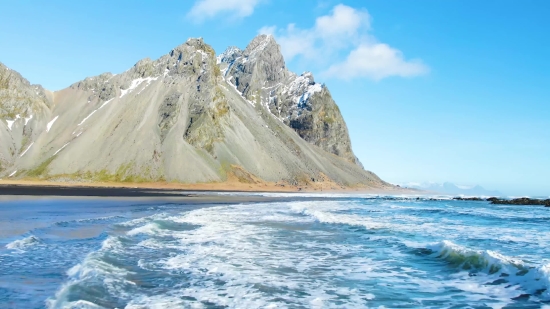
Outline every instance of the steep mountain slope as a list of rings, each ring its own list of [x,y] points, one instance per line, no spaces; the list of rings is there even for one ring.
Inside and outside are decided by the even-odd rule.
[[[187,183],[206,182],[222,182],[231,177],[242,182],[283,181],[294,185],[329,180],[342,185],[387,186],[377,176],[358,166],[352,152],[345,124],[326,87],[316,84],[306,76],[298,77],[284,69],[281,77],[274,73],[271,59],[264,60],[275,47],[274,59],[284,65],[278,46],[271,37],[260,36],[254,39],[245,52],[253,67],[239,73],[222,60],[231,56],[226,53],[217,59],[214,50],[200,39],[191,39],[157,60],[143,59],[126,72],[116,75],[108,73],[88,78],[52,95],[20,78],[8,78],[8,93],[24,93],[24,100],[1,100],[0,104],[5,112],[0,130],[2,154],[14,152],[5,158],[1,175],[14,178],[73,179],[84,181],[174,181]],[[274,86],[276,81],[283,81],[290,86],[278,90],[276,99],[262,88]],[[32,113],[33,121],[25,140],[17,131]],[[304,100],[293,101],[298,96]],[[19,142],[9,142],[8,137]]]
[[[13,165],[18,157],[24,154],[26,150],[46,127],[45,119],[50,118],[50,113],[49,106],[51,106],[53,97],[51,92],[46,91],[40,85],[32,85],[17,72],[6,67],[4,64],[0,63],[0,115],[3,125],[0,125],[0,173],[7,168]]]
[[[359,161],[353,154],[346,124],[336,104],[333,100],[326,86],[315,82],[313,76],[309,71],[298,76],[287,69],[279,46],[271,35],[260,35],[253,40],[244,51],[232,46],[218,57],[225,78],[247,99],[256,104],[264,105],[274,116],[293,129],[305,140],[320,147],[325,150],[360,165]]]

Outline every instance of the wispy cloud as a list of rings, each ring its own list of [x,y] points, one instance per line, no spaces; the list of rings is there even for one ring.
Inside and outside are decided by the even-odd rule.
[[[340,4],[333,8],[330,14],[318,17],[313,27],[306,29],[301,29],[290,23],[286,28],[281,29],[274,26],[264,27],[258,31],[274,35],[281,46],[285,58],[289,61],[296,57],[302,57],[307,60],[319,63],[320,65],[327,64],[326,59],[333,59],[343,53],[347,54],[342,61],[325,68],[323,75],[342,79],[367,78],[378,80],[392,76],[409,77],[426,74],[430,69],[418,59],[406,60],[401,51],[386,44],[379,42],[371,33],[371,16],[366,10],[354,8]]]
[[[213,18],[223,14],[231,18],[235,18],[237,19],[246,17],[252,15],[256,6],[262,1],[260,0],[197,0],[187,15],[191,19],[197,22],[201,22],[207,19]]]

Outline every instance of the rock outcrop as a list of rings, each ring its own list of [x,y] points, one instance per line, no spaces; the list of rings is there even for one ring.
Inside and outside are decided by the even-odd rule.
[[[534,199],[525,197],[521,198],[509,199],[504,199],[493,197],[485,200],[492,202],[490,203],[492,204],[509,205],[539,205],[547,207],[550,207],[550,199]]]
[[[52,94],[38,86],[32,86],[18,74],[0,67],[0,134],[1,176],[14,178],[73,179],[81,181],[172,181],[187,183],[208,182],[222,182],[232,177],[248,183],[260,181],[305,184],[320,181],[329,181],[342,186],[368,186],[380,188],[390,186],[359,166],[353,154],[345,122],[326,87],[315,82],[309,73],[297,75],[287,70],[278,46],[271,36],[259,36],[243,51],[232,47],[216,58],[214,50],[201,39],[190,39],[157,60],[142,59],[127,71],[117,75],[108,73],[88,78]]]

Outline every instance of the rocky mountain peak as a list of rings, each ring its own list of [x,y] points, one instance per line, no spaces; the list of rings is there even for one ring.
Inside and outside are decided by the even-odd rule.
[[[23,77],[17,72],[9,68],[0,62],[0,119],[5,117],[7,119],[13,118],[18,116],[25,117],[32,114],[34,109],[47,109],[51,102],[45,90],[39,85],[31,85],[29,81]]]
[[[249,43],[244,52],[245,55],[248,56],[267,50],[278,50],[280,53],[280,48],[272,35],[261,34],[257,36]]]
[[[285,77],[280,74],[276,74],[286,69],[286,65],[280,47],[273,37],[272,35],[259,35],[252,40],[244,51],[242,55],[245,61],[258,65],[257,69],[261,70],[267,79],[267,81],[278,81]]]
[[[242,57],[242,55],[243,51],[237,47],[233,46],[230,46],[221,54],[217,57],[217,63],[219,64],[224,63],[229,64],[234,62],[237,58]]]
[[[215,59],[215,53],[212,47],[204,42],[202,38],[190,38],[184,43],[175,48],[169,53],[170,57],[175,58],[179,61],[189,59],[195,53],[201,53],[201,55],[207,58]]]
[[[234,47],[230,47],[217,58],[225,79],[235,86],[247,100],[258,103],[285,124],[293,129],[305,140],[320,147],[329,152],[353,162],[362,167],[351,150],[351,144],[346,125],[337,106],[325,85],[316,82],[312,73],[308,72],[298,75],[288,70],[279,45],[271,35],[259,35],[250,42],[244,51]]]
[[[205,73],[212,73],[209,75],[216,76],[220,75],[219,70],[216,64],[216,57],[214,49],[209,45],[204,42],[202,38],[190,38],[183,44],[175,48],[166,55],[162,57],[155,62],[155,66],[160,70],[159,74],[166,76],[186,76],[190,73],[197,75],[202,75]]]
[[[269,35],[259,35],[248,44],[247,48],[243,51],[237,48],[231,47],[224,53],[218,57],[222,71],[226,77],[230,78],[230,81],[245,98],[252,101],[258,100],[262,87],[270,87],[283,81],[288,75],[285,62],[279,46],[273,37]]]
[[[0,63],[0,171],[14,163],[17,158],[22,156],[27,148],[32,145],[33,141],[44,129],[45,124],[44,119],[49,117],[53,99],[52,93],[46,90],[41,85],[31,85],[29,81],[23,77],[17,72]]]

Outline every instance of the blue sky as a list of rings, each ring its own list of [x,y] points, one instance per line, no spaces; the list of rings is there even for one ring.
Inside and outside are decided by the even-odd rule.
[[[33,83],[39,83],[52,90],[58,90],[86,77],[109,71],[115,73],[123,72],[143,57],[158,58],[190,37],[202,37],[219,53],[232,44],[243,48],[259,32],[271,32],[281,45],[289,67],[295,72],[312,71],[317,81],[326,83],[347,121],[355,153],[367,168],[392,183],[432,181],[450,181],[465,185],[477,184],[513,195],[550,195],[550,38],[550,1],[487,0],[483,1],[463,0],[321,1],[259,0],[135,1],[29,1],[0,1],[0,61],[20,72]]]

